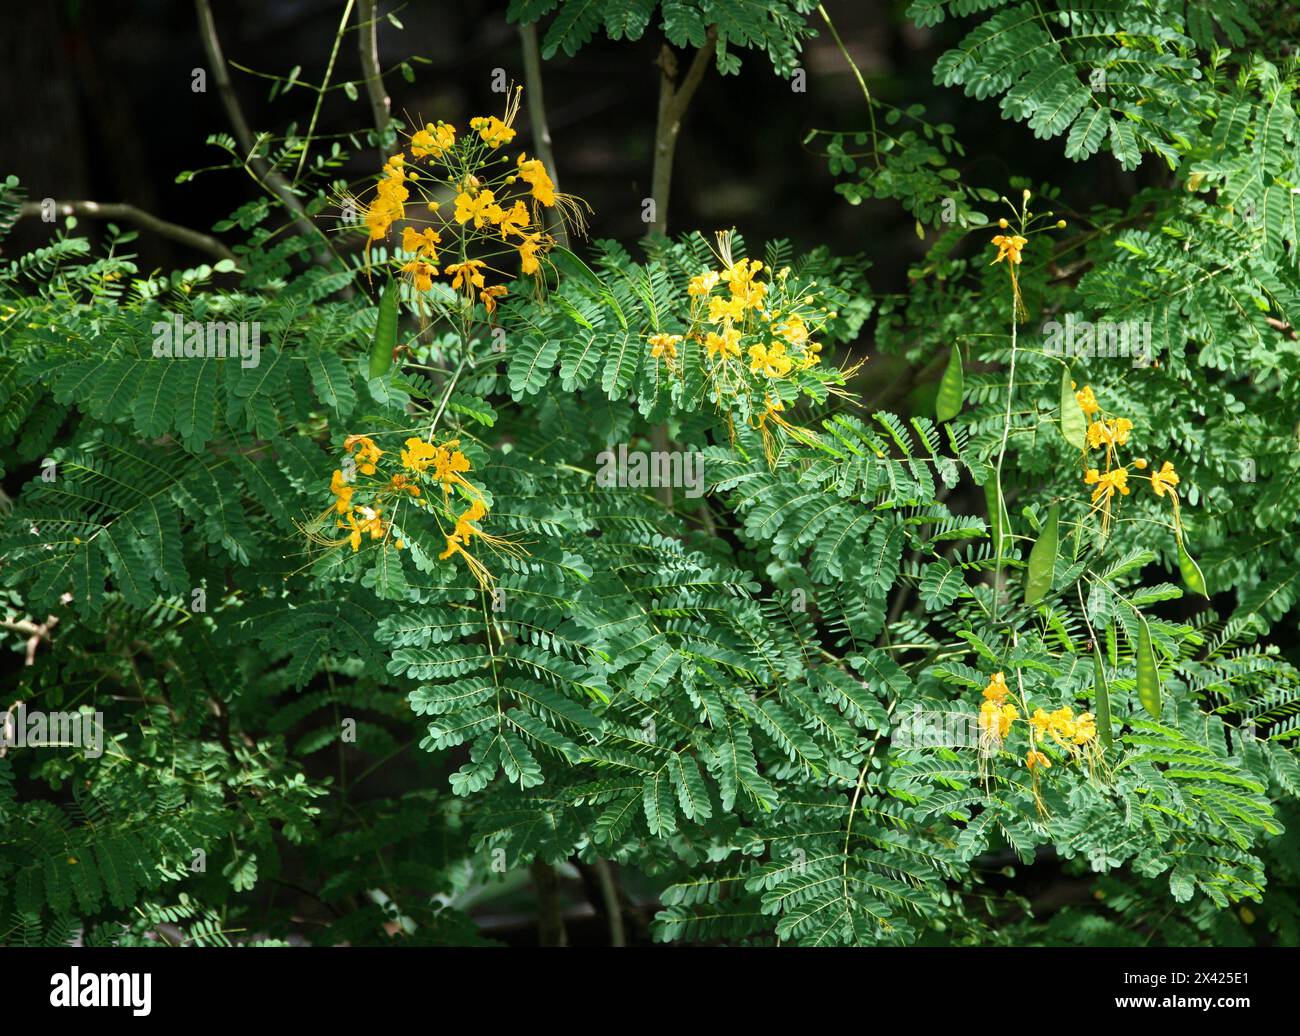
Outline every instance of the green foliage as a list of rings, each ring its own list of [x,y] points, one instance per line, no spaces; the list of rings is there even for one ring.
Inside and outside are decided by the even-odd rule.
[[[846,198],[889,197],[938,233],[904,296],[875,299],[858,258],[729,240],[797,294],[819,291],[825,360],[765,385],[766,398],[721,384],[688,285],[718,262],[702,234],[552,252],[538,282],[515,282],[488,335],[411,322],[419,301],[391,284],[374,305],[361,266],[268,226],[274,206],[249,204],[222,227],[247,234],[236,263],[142,277],[116,231],[101,256],[71,228],[0,268],[0,470],[15,492],[0,529],[0,582],[14,673],[0,706],[104,715],[103,752],[15,749],[0,754],[0,941],[22,945],[269,942],[464,944],[483,941],[468,911],[534,865],[619,863],[658,895],[654,939],[816,945],[1069,943],[1297,941],[1300,676],[1266,634],[1295,628],[1296,386],[1295,68],[1222,50],[1258,40],[1259,8],[1245,2],[1033,5],[933,0],[910,7],[919,25],[973,15],[975,23],[934,73],[1079,158],[1134,166],[1152,152],[1173,172],[1123,206],[1076,214],[1050,185],[1033,199],[1071,217],[1068,232],[1032,236],[1016,277],[1033,318],[1149,323],[1151,363],[1052,353],[1047,326],[1015,324],[1002,265],[964,238],[999,191],[957,183],[955,130],[876,102],[864,133],[825,135]],[[337,543],[328,485],[360,433],[396,459],[408,438],[459,442],[490,505],[490,531],[519,549],[484,555],[494,578],[477,580],[434,525],[395,516],[393,537]],[[656,23],[673,45],[700,47],[715,29],[719,70],[737,71],[736,47],[763,49],[779,74],[794,67],[810,3],[521,2],[511,19],[549,22],[543,52],[572,54],[596,33],[635,40]],[[1107,528],[1080,475],[1088,428],[1073,382],[1128,418],[1150,464],[1176,459],[1182,512],[1139,486]],[[942,379],[935,420],[865,405],[830,359],[849,352],[873,316],[877,343]],[[1045,863],[1088,878],[1098,898],[1038,922],[995,880],[1002,868]],[[617,447],[698,456],[707,494],[604,483],[597,474]],[[159,329],[192,323],[259,326],[259,356],[158,354]],[[1005,674],[1016,722],[998,738],[977,717],[995,674]],[[1030,735],[1037,712],[1095,713],[1097,737]],[[22,195],[12,178],[0,191],[0,233]],[[681,336],[673,364],[647,347],[651,335]]]

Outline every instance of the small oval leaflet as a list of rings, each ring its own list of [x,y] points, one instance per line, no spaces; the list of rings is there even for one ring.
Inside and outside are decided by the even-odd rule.
[[[397,314],[399,298],[399,283],[391,279],[384,289],[379,303],[376,327],[369,363],[369,377],[373,379],[384,376],[392,366],[397,337]]]
[[[936,419],[940,422],[951,420],[961,412],[964,386],[963,363],[959,347],[953,343],[947,366],[941,379],[936,400]]]

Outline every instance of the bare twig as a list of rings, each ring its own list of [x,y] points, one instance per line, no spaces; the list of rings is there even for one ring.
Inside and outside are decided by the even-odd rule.
[[[539,859],[532,862],[531,869],[537,896],[539,945],[546,947],[562,947],[568,945],[567,933],[560,904],[558,873],[554,867]]]
[[[317,95],[311,118],[303,139],[303,144],[294,178],[295,184],[301,177],[306,159],[319,117],[320,112],[336,62],[341,42],[351,15],[355,0],[347,0],[326,68],[324,77]]]
[[[531,23],[520,23],[519,28],[524,69],[525,94],[535,150],[553,184],[559,191],[559,182],[545,106],[541,70],[541,62],[535,25]],[[562,247],[568,248],[567,230],[562,219],[556,219],[553,224],[556,241]]]
[[[877,129],[873,101],[863,75],[844,44],[823,5],[819,4],[818,9],[833,39],[857,81],[867,103],[871,135],[873,160],[878,168],[880,165],[880,159]]]
[[[597,858],[594,868],[599,884],[608,920],[611,946],[618,947],[626,946],[626,936],[621,903],[618,888],[609,862],[601,858]]]
[[[660,91],[651,184],[651,196],[655,205],[655,219],[651,225],[652,230],[666,234],[673,161],[681,123],[692,99],[701,82],[716,48],[716,27],[710,26],[705,45],[696,52],[685,77],[677,86],[678,65],[676,56],[666,43],[662,46],[658,62],[661,72]]]
[[[360,0],[358,34],[359,55],[367,93],[376,129],[378,145],[385,158],[389,157],[383,141],[391,116],[391,101],[384,85],[379,59],[377,36],[378,9],[376,0]]]
[[[221,259],[235,260],[235,256],[222,242],[211,236],[164,220],[127,203],[103,203],[87,200],[55,201],[55,209],[58,214],[65,217],[71,215],[110,220],[120,220],[134,224],[159,235]],[[42,206],[40,202],[27,201],[19,207],[19,217],[34,217],[42,214]]]
[[[303,205],[288,183],[256,150],[256,142],[233,88],[208,0],[195,0],[200,33],[217,88],[236,138],[245,156],[245,160],[273,193],[298,217],[314,230],[318,230],[306,216]]]

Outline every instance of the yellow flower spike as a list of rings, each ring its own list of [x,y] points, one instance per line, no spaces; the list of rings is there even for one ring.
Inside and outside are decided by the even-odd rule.
[[[1000,704],[1006,700],[1010,692],[1003,672],[999,671],[993,674],[988,685],[983,690],[983,697],[987,700],[996,702]]]
[[[659,333],[649,337],[648,341],[651,348],[651,356],[656,359],[663,358],[671,366],[677,355],[677,346],[682,340],[682,335]]]
[[[1165,461],[1159,471],[1152,471],[1150,478],[1153,489],[1157,496],[1163,496],[1167,491],[1171,496],[1175,496],[1173,487],[1179,484],[1180,480],[1178,475],[1171,462]]]
[[[719,281],[719,274],[715,271],[707,271],[690,279],[687,290],[690,297],[701,297],[708,296]]]
[[[491,149],[495,149],[512,141],[516,135],[516,131],[500,119],[494,116],[471,118],[469,125]]]
[[[766,347],[759,343],[749,348],[751,363],[750,368],[752,373],[759,373],[768,378],[784,377],[792,368],[792,361],[785,354],[785,345],[777,341]]]
[[[449,265],[444,268],[444,274],[453,277],[451,287],[455,290],[459,290],[463,287],[467,294],[472,294],[474,288],[485,288],[486,284],[480,269],[487,265],[484,261],[476,259],[469,259],[462,263]]]
[[[454,146],[456,137],[455,127],[440,121],[436,126],[431,123],[410,136],[411,153],[413,157],[438,159]]]
[[[362,474],[371,475],[375,474],[377,461],[383,455],[384,451],[380,450],[369,437],[358,435],[351,435],[346,438],[344,445],[346,451],[350,454],[355,451],[359,469]]]
[[[1015,318],[1020,322],[1028,318],[1019,286],[1015,267],[1022,263],[1022,250],[1027,243],[1027,239],[1019,235],[1008,235],[1000,234],[993,237],[991,243],[998,248],[998,254],[990,265],[1000,262],[1004,259],[1008,259],[1008,269],[1013,292]]]
[[[517,159],[518,177],[530,185],[532,196],[544,206],[551,207],[556,204],[556,197],[554,184],[547,173],[543,164],[539,159],[526,159],[524,155],[520,154]]]
[[[539,249],[544,245],[541,233],[523,234],[523,240],[516,247],[519,253],[521,264],[521,274],[532,275],[540,272],[540,264],[537,257]]]
[[[484,305],[486,313],[490,316],[494,313],[497,307],[497,299],[505,297],[508,293],[508,288],[504,285],[494,285],[486,288],[480,292],[480,300]]]
[[[723,329],[722,333],[708,332],[705,339],[706,352],[711,359],[718,355],[724,360],[730,357],[740,357],[740,332],[733,327],[728,326]]]
[[[335,469],[331,479],[330,491],[336,496],[335,509],[339,514],[346,514],[351,508],[351,500],[354,489],[344,481],[342,470]]]
[[[1011,264],[1019,265],[1022,261],[1022,250],[1027,243],[1027,239],[1019,235],[1000,235],[993,236],[992,244],[998,248],[998,254],[991,263],[997,263],[1007,258]]]

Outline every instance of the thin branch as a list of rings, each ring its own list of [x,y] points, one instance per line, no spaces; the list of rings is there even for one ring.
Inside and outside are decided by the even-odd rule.
[[[306,216],[303,204],[283,177],[271,168],[269,164],[256,150],[261,138],[256,141],[235,95],[208,0],[194,0],[200,33],[217,88],[233,130],[248,163],[278,198],[301,220],[319,233],[318,229]]]
[[[355,0],[348,0],[339,25],[321,86],[317,96],[310,121],[303,139],[303,144],[294,178],[295,184],[301,177],[306,159],[315,130],[326,91],[332,76],[342,39],[349,21]]]
[[[871,130],[873,160],[879,169],[880,163],[877,128],[874,111],[874,103],[862,73],[848,51],[823,5],[819,3],[818,10],[826,24],[837,47],[852,71],[866,100]]]
[[[607,916],[610,934],[610,944],[614,947],[626,947],[626,935],[618,887],[609,862],[602,858],[597,858],[594,867],[600,888]]]
[[[378,9],[376,0],[360,0],[358,41],[360,61],[367,93],[376,129],[378,147],[384,157],[389,157],[383,140],[391,118],[391,101],[384,85],[379,59],[377,36]]]
[[[535,150],[555,188],[559,191],[559,182],[545,107],[541,69],[541,62],[535,24],[522,22],[519,26],[524,69],[525,93]],[[556,219],[553,224],[556,241],[562,247],[568,248],[569,241],[563,219]]]
[[[716,48],[716,27],[710,26],[706,43],[695,54],[681,85],[677,86],[678,65],[676,56],[666,43],[662,46],[658,63],[661,71],[660,90],[651,185],[651,196],[655,205],[655,219],[651,225],[652,231],[666,234],[673,161],[681,123],[692,99],[701,82]]]
[[[129,222],[159,235],[220,259],[236,260],[235,256],[222,242],[211,236],[164,220],[127,203],[103,203],[87,200],[55,201],[55,212],[65,217],[71,215]],[[19,206],[19,217],[34,217],[42,214],[41,202],[28,201]]]
[[[569,945],[559,897],[559,878],[556,868],[537,858],[531,865],[537,899],[539,945],[545,947],[561,947]]]

